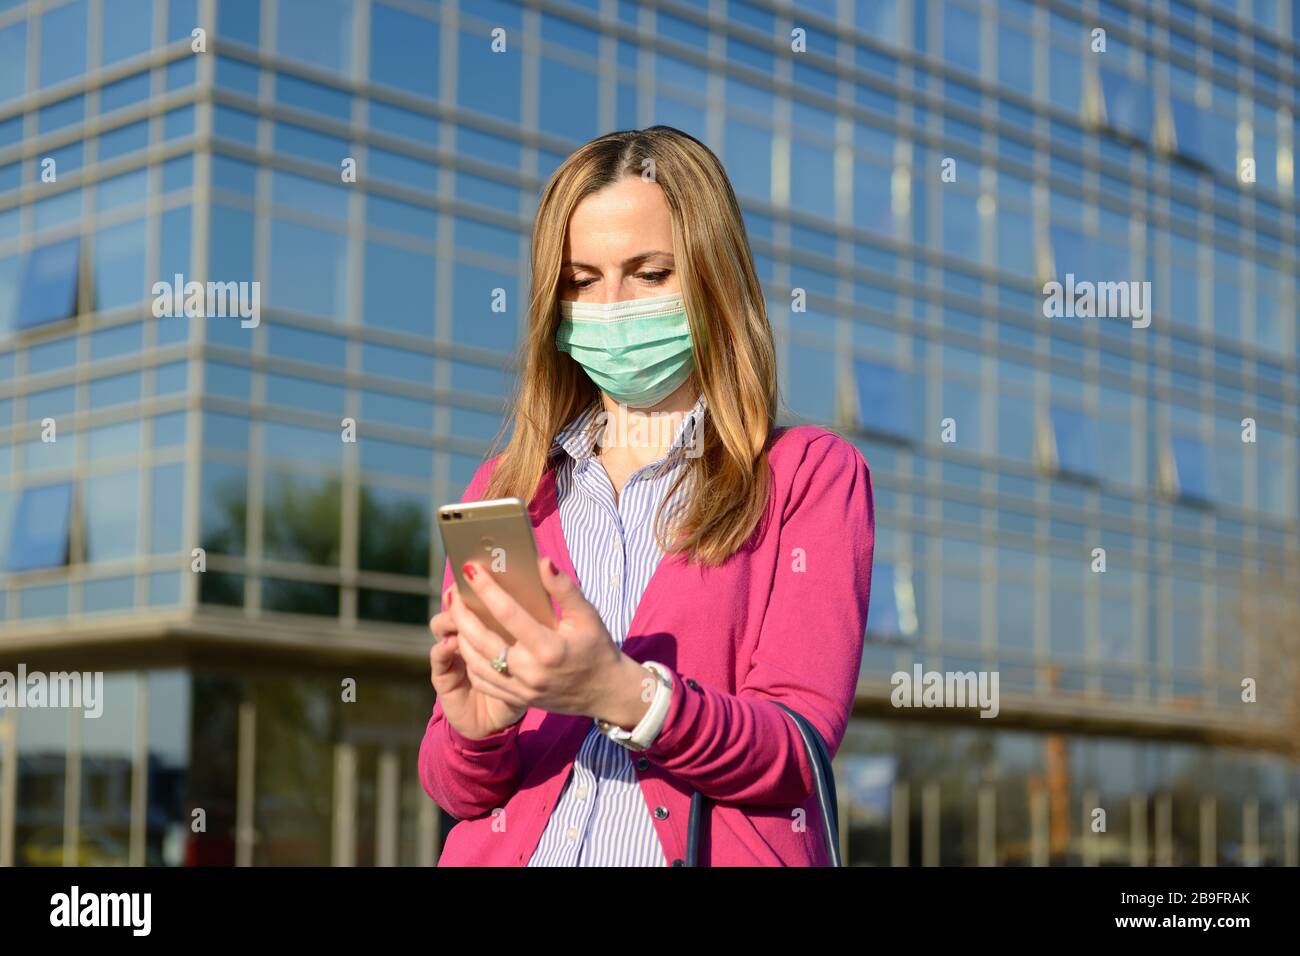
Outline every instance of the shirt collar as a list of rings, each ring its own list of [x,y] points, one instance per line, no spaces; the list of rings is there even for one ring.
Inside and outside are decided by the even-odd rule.
[[[551,455],[563,451],[576,461],[591,458],[595,453],[597,439],[606,420],[601,416],[603,407],[598,398],[559,430],[552,444]],[[701,393],[692,408],[684,414],[668,451],[658,465],[664,466],[680,457],[677,453],[702,441],[702,424],[707,405],[706,397]]]

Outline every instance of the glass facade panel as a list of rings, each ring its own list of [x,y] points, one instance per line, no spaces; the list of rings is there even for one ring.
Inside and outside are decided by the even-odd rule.
[[[837,761],[851,864],[1298,863],[1295,762],[1284,754],[1201,744],[1203,724],[1284,718],[1273,695],[1242,717],[1240,673],[1270,673],[1271,622],[1289,620],[1297,587],[1298,454],[1293,55],[1300,9],[1289,3],[1099,4],[1088,12],[1016,0],[816,0],[800,5],[721,0],[703,14],[690,4],[389,0],[0,0],[0,630],[83,645],[107,624],[127,642],[166,632],[238,643],[249,658],[222,675],[157,659],[114,674],[104,724],[22,716],[15,863],[277,864],[432,862],[444,824],[412,773],[429,702],[423,659],[443,561],[432,510],[460,493],[499,437],[526,333],[532,217],[542,186],[572,148],[605,131],[665,122],[695,135],[718,154],[735,190],[772,322],[782,423],[836,429],[872,464],[877,547],[857,714]],[[963,727],[885,710],[891,673],[997,668],[1008,696],[996,727]],[[249,284],[251,321],[198,309],[152,316],[155,280]],[[382,701],[341,709],[336,686],[312,673],[323,638],[351,658]],[[1080,822],[1094,799],[1112,807],[1107,840],[1090,842]],[[1118,283],[1145,303],[1147,315],[1097,314]],[[196,25],[219,41],[207,65],[187,49]],[[285,646],[307,664],[289,680],[268,665]],[[67,784],[74,732],[82,734],[78,784]],[[236,781],[251,759],[257,782],[250,804]],[[808,55],[786,50],[793,25],[804,26]],[[1108,29],[1105,56],[1089,49],[1093,25]],[[206,833],[189,828],[193,806],[209,810]],[[131,808],[144,781],[144,824]],[[1063,283],[1056,312],[1046,280]]]

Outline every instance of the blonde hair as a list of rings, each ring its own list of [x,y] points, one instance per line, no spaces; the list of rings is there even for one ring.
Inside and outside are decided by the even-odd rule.
[[[542,192],[532,234],[531,282],[526,339],[520,354],[521,366],[508,423],[514,427],[487,487],[486,496],[531,499],[546,468],[554,437],[567,422],[600,397],[597,389],[577,362],[556,347],[558,289],[567,226],[574,207],[585,197],[632,175],[652,178],[663,191],[673,222],[673,251],[693,342],[694,379],[708,402],[702,430],[702,454],[690,458],[666,500],[671,499],[683,480],[692,479],[689,492],[668,524],[661,505],[655,531],[665,552],[684,552],[703,565],[719,564],[742,546],[763,518],[769,493],[768,445],[776,421],[777,379],[772,333],[739,206],[722,164],[706,146],[684,132],[665,126],[606,134],[577,149],[553,174]]]

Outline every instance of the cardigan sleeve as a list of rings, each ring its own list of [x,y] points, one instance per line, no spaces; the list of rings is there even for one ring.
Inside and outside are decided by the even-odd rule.
[[[468,738],[454,729],[446,718],[439,701],[435,701],[433,711],[420,746],[418,765],[420,778],[426,792],[442,808],[458,820],[482,816],[503,805],[517,789],[522,773],[522,764],[517,742],[519,722],[481,739]],[[496,460],[492,458],[477,469],[461,501],[480,500]],[[444,569],[443,592],[454,583],[449,560]]]
[[[795,806],[804,801],[814,788],[813,771],[794,721],[773,701],[781,701],[817,727],[833,756],[843,739],[854,700],[861,661],[868,608],[874,536],[873,502],[868,466],[853,444],[826,432],[807,443],[780,516],[777,562],[769,599],[749,671],[735,694],[698,684],[687,674],[674,673],[672,698],[664,724],[646,755],[680,780],[713,800],[758,806]]]

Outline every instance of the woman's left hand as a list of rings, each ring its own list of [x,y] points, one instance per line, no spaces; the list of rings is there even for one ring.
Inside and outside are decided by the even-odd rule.
[[[544,587],[560,609],[560,619],[553,629],[541,624],[495,582],[492,574],[479,562],[468,562],[462,573],[494,618],[516,639],[507,656],[507,672],[499,675],[490,664],[507,644],[461,600],[453,601],[451,607],[471,683],[480,691],[515,706],[531,706],[552,712],[594,716],[631,730],[642,719],[653,696],[655,678],[616,645],[595,608],[583,596],[570,577],[558,571],[548,558],[539,559],[539,573]]]

